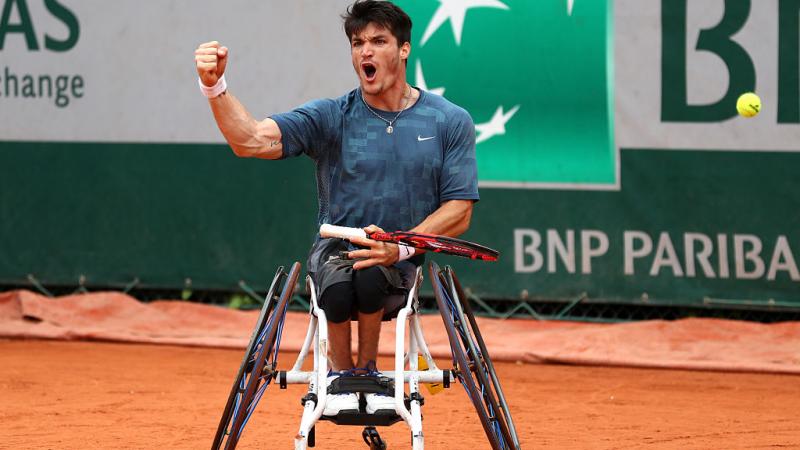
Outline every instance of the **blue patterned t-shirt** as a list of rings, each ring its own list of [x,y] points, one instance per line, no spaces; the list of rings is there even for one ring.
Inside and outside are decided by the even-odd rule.
[[[475,133],[473,121],[466,111],[440,96],[423,91],[415,104],[403,112],[393,124],[393,134],[386,133],[387,123],[376,117],[363,103],[359,88],[341,97],[311,101],[290,112],[272,116],[282,132],[283,158],[305,154],[315,160],[319,206],[318,222],[351,227],[361,227],[374,224],[388,231],[411,230],[448,200],[479,200],[475,151]],[[392,120],[398,113],[372,109],[388,120]]]

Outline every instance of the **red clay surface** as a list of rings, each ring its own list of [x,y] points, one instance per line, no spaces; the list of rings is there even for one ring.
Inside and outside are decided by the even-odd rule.
[[[51,449],[196,449],[209,448],[230,387],[242,357],[242,351],[150,345],[79,342],[0,340],[0,448]],[[592,449],[674,448],[698,449],[800,448],[800,377],[793,375],[760,374],[498,363],[498,371],[516,423],[523,448]],[[424,428],[427,449],[489,449],[473,408],[459,384],[436,396],[426,395]],[[284,392],[272,385],[247,428],[239,449],[288,449],[299,424],[303,386],[291,386]],[[317,449],[367,449],[360,439],[360,428],[319,424],[317,430]],[[408,429],[401,423],[380,430],[392,449],[410,449]],[[282,354],[279,363],[285,369],[293,362],[295,354]]]

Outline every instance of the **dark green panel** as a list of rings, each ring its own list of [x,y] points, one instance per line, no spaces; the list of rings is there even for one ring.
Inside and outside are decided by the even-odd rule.
[[[240,279],[258,287],[268,284],[277,264],[288,264],[295,260],[305,261],[305,253],[314,235],[316,224],[316,184],[311,161],[301,158],[279,162],[238,158],[224,145],[191,145],[4,143],[0,143],[0,217],[0,283],[24,283],[29,272],[45,284],[76,285],[80,276],[85,275],[89,285],[123,285],[138,277],[142,286],[183,287],[185,278],[191,278],[195,288],[235,288]]]
[[[221,145],[61,144],[0,143],[0,283],[24,284],[29,273],[46,284],[76,285],[83,274],[89,286],[119,287],[138,277],[142,287],[182,288],[187,277],[197,289],[237,289],[239,280],[263,289],[277,266],[304,259],[316,227],[316,193],[313,164],[305,157],[282,162],[237,158]],[[800,284],[781,269],[774,280],[734,278],[732,235],[753,234],[764,242],[761,257],[768,265],[778,236],[786,236],[795,263],[800,260],[800,199],[796,194],[796,174],[800,161],[798,153],[630,150],[621,152],[622,192],[483,189],[474,213],[472,227],[464,237],[501,250],[499,263],[484,263],[437,255],[437,262],[455,266],[463,283],[479,295],[496,298],[518,298],[523,290],[533,298],[575,298],[585,291],[592,300],[639,301],[644,293],[655,303],[699,304],[704,297],[800,303]],[[624,275],[623,232],[636,229],[653,237],[655,246],[660,232],[668,232],[684,269],[682,236],[687,232],[728,236],[729,279],[707,278],[700,272],[693,278],[677,276],[668,268],[650,277],[654,251],[634,264],[635,275]],[[576,251],[578,273],[568,273],[560,261],[553,274],[545,266],[536,273],[514,273],[514,229],[535,229],[544,235],[551,228],[564,237],[566,230],[586,230],[600,230],[610,238],[609,252],[593,260],[592,274],[580,274],[580,250]],[[711,260],[716,261],[718,250],[715,245]]]

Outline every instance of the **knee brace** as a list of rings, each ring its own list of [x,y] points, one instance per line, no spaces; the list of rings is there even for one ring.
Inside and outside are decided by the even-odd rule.
[[[353,286],[358,305],[358,311],[362,313],[369,314],[380,311],[384,306],[386,298],[389,294],[389,282],[380,268],[374,266],[365,269],[354,271],[353,282]]]
[[[319,306],[325,313],[328,321],[335,323],[340,323],[352,320],[351,319],[356,299],[352,283],[348,282],[340,282],[327,287],[319,299]]]

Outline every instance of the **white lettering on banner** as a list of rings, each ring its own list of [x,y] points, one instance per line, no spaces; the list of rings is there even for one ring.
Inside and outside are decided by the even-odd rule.
[[[672,269],[674,276],[683,277],[683,272],[674,247],[668,233],[662,232],[660,235],[658,245],[656,252],[656,256],[653,262],[650,272],[650,276],[656,276],[659,274],[661,267],[668,266]]]
[[[696,276],[696,269],[695,262],[698,261],[706,278],[715,278],[715,274],[709,259],[713,249],[713,245],[711,239],[706,235],[699,233],[686,233],[684,236],[684,248],[686,276],[692,278]],[[695,254],[695,242],[701,243],[701,250]]]
[[[728,279],[730,276],[730,272],[728,262],[728,254],[727,239],[727,235],[723,234],[718,234],[717,237],[718,261],[719,263],[719,274],[720,278],[724,279]]]
[[[567,240],[566,246],[561,239],[557,230],[547,230],[547,244],[548,272],[552,273],[556,273],[556,251],[566,268],[568,273],[575,273],[575,235],[574,230],[566,230]]]
[[[763,276],[765,270],[764,263],[760,255],[763,246],[761,241],[757,236],[751,235],[734,235],[735,269],[736,279],[757,279]],[[746,265],[747,261],[753,262],[754,269],[750,271],[746,270]],[[751,248],[745,252],[745,243],[749,243]]]
[[[716,240],[708,234],[693,232],[681,233],[659,232],[655,243],[655,235],[639,230],[625,230],[622,236],[622,251],[623,273],[627,276],[642,276],[644,268],[648,268],[647,273],[650,277],[678,277],[716,279],[730,279],[733,266],[733,278],[740,280],[765,279],[772,282],[781,279],[800,282],[800,271],[788,237],[780,234],[775,240],[774,247],[765,247],[765,242],[773,242],[751,234],[716,234]],[[593,274],[592,265],[594,260],[607,255],[613,244],[606,233],[600,230],[514,229],[514,269],[516,273],[537,273],[546,267],[546,273],[554,274],[560,271],[570,274],[577,273],[577,262],[580,258],[580,274]],[[581,240],[576,247],[576,235]]]
[[[538,231],[527,229],[514,229],[515,267],[515,272],[520,273],[534,273],[541,269],[544,259],[539,249],[541,242],[541,236]],[[526,255],[533,256],[533,261],[529,264],[525,263]],[[526,238],[530,240],[531,244],[525,245]]]
[[[788,239],[782,235],[778,237],[769,268],[767,276],[767,280],[775,280],[777,271],[782,270],[787,271],[792,281],[800,281],[800,274],[797,265],[789,247]]]
[[[624,275],[634,275],[635,270],[634,265],[634,258],[641,258],[650,254],[652,250],[653,243],[651,237],[645,233],[640,231],[626,231],[624,234]],[[641,242],[641,246],[638,249],[634,248],[634,241],[638,241],[637,240]]]
[[[604,255],[609,250],[609,240],[607,235],[601,231],[597,230],[585,230],[581,232],[581,249],[582,253],[581,270],[583,274],[591,274],[591,262],[592,258]],[[599,244],[598,247],[592,247],[592,240],[596,240]]]
[[[542,244],[542,235],[539,231],[531,229],[514,229],[515,273],[536,273],[544,267],[545,258],[540,248]],[[547,239],[547,273],[557,273],[557,260],[559,258],[568,273],[575,273],[577,257],[575,245],[575,230],[566,230],[566,244],[558,231],[554,229],[548,229],[545,234]],[[597,230],[585,230],[580,232],[581,274],[591,274],[591,259],[605,255],[609,248],[609,238],[604,232]],[[597,242],[597,246],[593,246],[592,242]]]

